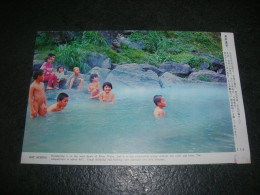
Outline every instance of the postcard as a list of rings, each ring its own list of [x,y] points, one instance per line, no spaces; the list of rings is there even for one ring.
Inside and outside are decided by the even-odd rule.
[[[28,94],[28,102],[21,162],[25,164],[93,165],[176,165],[197,164],[250,163],[250,153],[244,109],[233,33],[180,31],[121,30],[114,31],[41,31],[37,32],[35,43],[32,77]]]

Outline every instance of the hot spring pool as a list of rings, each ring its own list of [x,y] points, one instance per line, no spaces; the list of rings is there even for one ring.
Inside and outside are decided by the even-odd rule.
[[[235,148],[230,110],[227,89],[225,85],[214,85],[195,84],[191,85],[178,85],[173,88],[167,89],[113,89],[112,92],[115,93],[116,99],[115,104],[101,103],[97,100],[88,100],[89,94],[72,90],[56,90],[57,94],[61,92],[66,92],[69,96],[69,102],[65,110],[66,112],[48,113],[45,117],[30,118],[29,109],[27,113],[23,147],[23,152],[69,153],[197,153],[220,152],[234,152]],[[153,96],[157,94],[164,95],[167,105],[164,109],[166,114],[164,117],[154,117],[153,112],[155,105],[153,102]],[[56,102],[56,99],[47,96],[47,100],[48,106]]]

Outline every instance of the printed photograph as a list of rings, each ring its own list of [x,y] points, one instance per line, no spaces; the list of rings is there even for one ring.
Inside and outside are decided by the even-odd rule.
[[[235,152],[235,146],[226,75],[222,48],[221,33],[217,32],[161,31],[135,30],[119,30],[115,31],[37,31],[35,43],[32,77],[28,94],[28,103],[23,146],[23,152],[44,153],[98,153],[117,154],[210,153]]]

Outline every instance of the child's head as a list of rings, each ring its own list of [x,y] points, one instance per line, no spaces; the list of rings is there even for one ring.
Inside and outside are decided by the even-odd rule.
[[[78,67],[74,67],[73,70],[73,71],[75,74],[79,74],[80,71]]]
[[[43,74],[43,70],[41,69],[35,69],[37,70],[33,71],[33,79],[35,80],[39,77],[37,76],[42,76]]]
[[[95,78],[98,78],[98,75],[96,74],[91,74],[90,77],[90,82],[93,82]]]
[[[59,103],[61,106],[62,107],[66,107],[66,106],[68,102],[69,96],[65,93],[60,93],[57,98],[58,105]]]
[[[57,69],[57,73],[58,71],[59,73],[63,71],[64,67],[62,65],[58,65]]]
[[[165,107],[166,105],[166,103],[164,97],[161,95],[155,95],[153,99],[154,102],[156,106]]]
[[[103,89],[105,92],[105,88],[110,88],[111,91],[112,87],[112,84],[109,82],[105,82],[103,85]]]
[[[48,57],[45,57],[44,61],[48,63],[51,63],[52,61],[51,57],[50,56],[46,56]]]
[[[54,60],[55,62],[55,54],[51,53],[47,55],[50,56],[53,63]]]

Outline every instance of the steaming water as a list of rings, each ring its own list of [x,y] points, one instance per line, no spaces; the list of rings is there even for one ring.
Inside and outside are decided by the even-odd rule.
[[[226,86],[194,84],[195,85],[181,85],[168,89],[112,89],[116,96],[116,100],[115,104],[101,103],[97,100],[89,100],[87,94],[73,90],[66,91],[70,97],[69,102],[64,112],[47,113],[46,117],[38,117],[30,120],[29,108],[27,114],[23,148],[23,152],[81,153],[183,153],[226,152],[234,152],[235,150],[231,118],[227,90]],[[167,105],[164,109],[166,114],[164,117],[153,117],[153,111],[155,107],[152,99],[155,94],[164,95]],[[56,102],[55,98],[47,99],[48,106]]]

